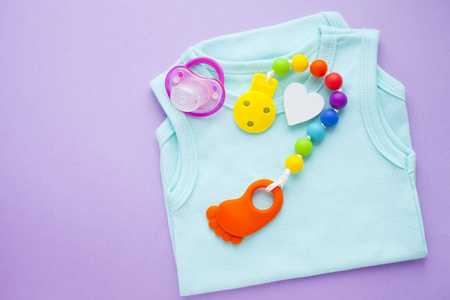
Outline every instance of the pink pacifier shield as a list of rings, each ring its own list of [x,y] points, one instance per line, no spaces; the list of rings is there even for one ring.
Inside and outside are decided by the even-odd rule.
[[[194,116],[207,116],[217,111],[223,104],[225,97],[225,93],[223,85],[223,72],[217,62],[209,58],[197,58],[187,63],[186,66],[177,66],[171,69],[167,74],[165,83],[167,92],[172,103],[177,109],[187,114]],[[199,63],[205,63],[211,65],[218,73],[220,81],[214,78],[205,78],[193,73],[188,67]]]

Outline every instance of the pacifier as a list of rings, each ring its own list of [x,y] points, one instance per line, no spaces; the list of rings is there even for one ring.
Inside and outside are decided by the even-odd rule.
[[[222,69],[216,61],[207,57],[199,57],[190,61],[184,66],[174,66],[168,73],[165,80],[165,85],[167,93],[174,107],[188,115],[200,117],[211,115],[219,110],[223,105],[225,99],[224,78],[224,74]],[[219,79],[202,77],[192,72],[189,68],[194,65],[202,63],[210,65],[217,72]]]

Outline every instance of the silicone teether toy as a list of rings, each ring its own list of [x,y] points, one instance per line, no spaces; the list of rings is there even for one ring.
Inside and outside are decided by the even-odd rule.
[[[167,93],[173,105],[181,111],[189,115],[199,117],[211,115],[220,109],[223,105],[225,99],[224,78],[223,70],[215,60],[207,57],[199,57],[190,61],[184,66],[176,66],[169,71],[165,80],[165,85]],[[194,73],[188,68],[199,63],[207,64],[214,68],[218,75],[219,79],[211,78],[205,78]]]
[[[275,218],[282,206],[283,202],[283,194],[280,187],[275,188],[271,191],[274,197],[273,205],[266,210],[261,210],[255,207],[252,202],[252,196],[255,191],[260,188],[265,188],[274,182],[267,179],[261,179],[251,184],[247,189],[243,196],[237,199],[224,201],[218,206],[212,206],[208,208],[206,215],[209,221],[209,227],[215,231],[216,235],[221,236],[224,241],[230,241],[234,244],[239,244],[245,236],[251,235],[262,228]]]

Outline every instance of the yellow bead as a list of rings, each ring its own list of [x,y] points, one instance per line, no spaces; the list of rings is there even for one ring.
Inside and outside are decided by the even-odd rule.
[[[304,165],[302,157],[301,157],[298,155],[291,155],[286,159],[285,163],[285,167],[289,169],[292,173],[297,173],[301,171]]]
[[[297,54],[299,55],[295,55],[292,59],[291,65],[292,69],[296,72],[303,72],[308,68],[309,64],[307,57],[301,54]]]

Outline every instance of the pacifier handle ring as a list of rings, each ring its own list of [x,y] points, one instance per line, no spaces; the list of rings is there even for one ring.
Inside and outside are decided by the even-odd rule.
[[[224,73],[221,67],[214,59],[207,57],[199,57],[191,60],[185,65],[188,69],[189,68],[194,65],[199,64],[206,64],[212,67],[217,72],[219,79],[219,80],[223,85],[224,83]]]

